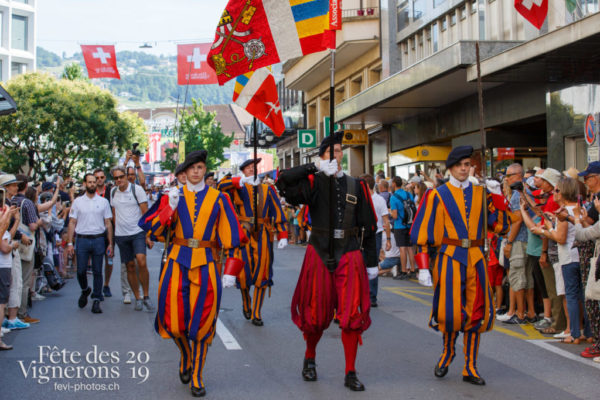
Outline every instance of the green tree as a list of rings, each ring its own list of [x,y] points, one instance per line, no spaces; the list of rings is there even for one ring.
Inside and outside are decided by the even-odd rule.
[[[217,168],[225,161],[224,150],[230,146],[233,140],[234,136],[233,132],[228,136],[223,133],[220,124],[216,119],[216,113],[207,112],[203,109],[203,105],[200,100],[192,99],[192,105],[183,112],[179,121],[179,134],[182,141],[185,142],[185,154],[198,150],[204,149],[208,153],[206,164],[208,171],[213,171]],[[167,152],[167,161],[160,164],[163,169],[174,170],[174,164],[175,152]]]
[[[115,163],[115,155],[130,147],[133,138],[138,136],[143,124],[128,116],[124,116],[117,111],[115,98],[107,91],[101,89],[86,81],[62,79],[58,80],[47,74],[32,73],[20,75],[8,82],[7,89],[18,105],[17,113],[0,118],[0,146],[3,155],[0,159],[0,168],[8,172],[17,173],[22,169],[27,170],[29,175],[39,179],[56,172],[72,175],[77,172],[88,171],[98,167],[104,168]]]
[[[66,79],[72,81],[79,80],[90,81],[85,75],[84,71],[80,64],[75,62],[65,65],[63,72],[61,76],[62,79]]]

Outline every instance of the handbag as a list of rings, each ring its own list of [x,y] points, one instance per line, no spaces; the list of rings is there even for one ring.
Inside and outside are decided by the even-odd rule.
[[[586,285],[585,290],[585,298],[589,300],[600,300],[600,280],[596,280],[596,274],[598,258],[599,244],[597,241],[595,249],[594,255],[590,260],[590,268]]]
[[[21,217],[18,229],[22,234],[27,236],[31,241],[30,245],[26,245],[20,242],[19,247],[19,251],[22,261],[31,262],[34,258],[35,245],[36,243],[35,237],[28,226],[23,223],[23,205],[21,202]]]

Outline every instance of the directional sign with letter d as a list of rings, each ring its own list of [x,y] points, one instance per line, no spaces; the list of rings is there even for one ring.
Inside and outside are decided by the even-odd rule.
[[[310,130],[298,130],[298,147],[301,148],[313,148],[317,147],[316,138],[316,130],[312,129]]]

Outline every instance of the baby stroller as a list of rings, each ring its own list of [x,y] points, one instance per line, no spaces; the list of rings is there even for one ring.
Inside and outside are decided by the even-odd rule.
[[[45,256],[42,262],[42,273],[37,277],[36,282],[35,288],[38,293],[46,287],[56,291],[62,288],[66,283],[56,270],[52,258],[49,256]]]

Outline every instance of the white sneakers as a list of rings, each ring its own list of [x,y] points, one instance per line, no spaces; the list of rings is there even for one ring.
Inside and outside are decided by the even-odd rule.
[[[123,303],[126,304],[131,304],[132,300],[131,299],[131,295],[130,293],[126,293],[123,299]]]
[[[507,321],[512,317],[512,315],[508,315],[508,313],[504,313],[506,314],[498,315],[497,314],[496,319],[502,322]]]

